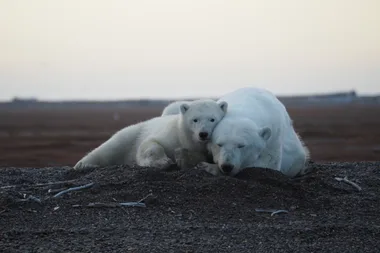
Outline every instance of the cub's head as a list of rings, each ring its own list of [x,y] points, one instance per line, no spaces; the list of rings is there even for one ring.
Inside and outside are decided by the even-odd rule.
[[[182,103],[180,106],[180,110],[182,122],[187,131],[191,134],[193,141],[198,142],[205,142],[210,140],[213,131],[215,127],[221,120],[227,112],[228,103],[223,101],[219,102],[209,99],[202,99],[200,100],[196,100],[189,103]]]
[[[267,127],[260,128],[250,120],[246,119],[242,119],[224,118],[216,127],[213,133],[211,142],[208,143],[208,148],[211,152],[215,163],[217,164],[219,169],[223,174],[233,176],[235,175],[245,168],[241,166],[247,161],[256,161],[266,146],[267,142],[271,136],[271,129]]]

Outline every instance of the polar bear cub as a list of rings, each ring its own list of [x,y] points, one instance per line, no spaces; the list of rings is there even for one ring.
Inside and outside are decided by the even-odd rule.
[[[171,115],[175,115],[180,113],[180,105],[183,104],[188,104],[192,102],[190,101],[186,101],[182,100],[184,101],[175,101],[169,104],[164,108],[161,116]]]
[[[289,115],[283,104],[270,92],[261,88],[245,87],[232,92],[220,98],[217,102],[224,101],[228,103],[228,112],[215,128],[211,140],[208,145],[208,147],[212,154],[215,164],[211,164],[203,162],[201,165],[205,170],[215,175],[224,174],[234,176],[244,168],[253,167],[267,168],[277,170],[288,176],[292,177],[305,172],[305,165],[309,155],[308,151],[294,129]]]
[[[182,148],[196,152],[205,152],[207,142],[210,138],[214,128],[226,113],[228,105],[226,102],[218,102],[206,99],[180,104],[180,113],[176,115],[169,115],[165,117],[156,117],[146,121],[129,126],[117,132],[108,140],[82,158],[74,167],[74,169],[91,166],[97,166],[118,165],[122,164],[152,167],[165,168],[173,164],[176,149]]]

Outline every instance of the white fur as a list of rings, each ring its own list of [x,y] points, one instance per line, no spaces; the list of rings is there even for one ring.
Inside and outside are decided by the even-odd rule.
[[[170,166],[175,158],[176,149],[181,148],[196,152],[206,152],[206,144],[210,137],[214,128],[217,124],[225,115],[227,108],[227,103],[223,102],[218,103],[212,100],[207,100],[203,99],[194,101],[189,104],[181,104],[181,113],[177,115],[170,115],[163,117],[158,117],[133,125],[127,127],[117,132],[108,140],[92,151],[83,158],[75,165],[75,169],[83,167],[94,166],[101,166],[125,164],[130,165],[136,164],[142,166],[155,167],[164,168]],[[198,135],[202,132],[207,133],[208,137],[203,139]]]
[[[191,103],[191,101],[175,101],[171,103],[164,108],[161,116],[171,115],[175,115],[180,113],[180,105],[186,103]]]
[[[219,101],[224,101],[228,103],[228,112],[215,128],[212,136],[212,140],[208,145],[210,151],[212,152],[215,165],[206,163],[202,165],[208,172],[216,175],[222,173],[234,176],[244,168],[253,167],[269,168],[280,171],[284,174],[293,177],[304,172],[305,168],[305,164],[308,158],[308,151],[295,131],[292,124],[289,114],[284,106],[271,92],[258,88],[249,87],[236,90],[220,98]],[[228,168],[228,164],[232,170],[225,169],[227,173],[221,168]]]

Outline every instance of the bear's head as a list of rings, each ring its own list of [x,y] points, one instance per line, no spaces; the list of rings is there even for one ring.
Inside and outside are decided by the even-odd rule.
[[[217,164],[219,169],[223,174],[233,176],[240,172],[244,167],[241,166],[248,160],[253,161],[257,160],[259,156],[262,152],[271,136],[271,129],[268,127],[260,128],[252,121],[248,119],[244,119],[240,118],[236,119],[232,118],[225,118],[215,127],[211,140],[208,144],[208,148],[211,152],[215,163]]]
[[[227,112],[228,103],[223,101],[219,102],[209,99],[199,99],[201,100],[196,100],[189,103],[183,103],[180,105],[181,121],[188,133],[190,134],[193,141],[202,143],[210,140],[213,131],[215,127],[221,120]]]

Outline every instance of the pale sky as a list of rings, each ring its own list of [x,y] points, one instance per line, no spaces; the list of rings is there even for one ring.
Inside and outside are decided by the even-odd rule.
[[[8,100],[15,96],[54,100],[69,99],[104,99],[204,97],[221,95],[237,88],[249,85],[266,88],[278,95],[284,95],[354,90],[362,94],[380,93],[380,0],[150,0],[0,0],[0,100]]]

